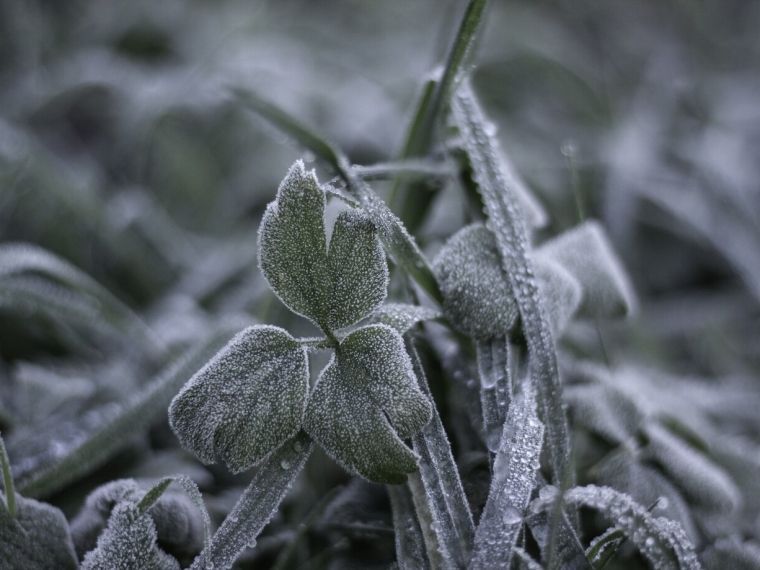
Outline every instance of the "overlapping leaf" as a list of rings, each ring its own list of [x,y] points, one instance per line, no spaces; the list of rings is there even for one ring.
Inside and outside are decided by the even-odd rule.
[[[324,223],[325,194],[312,172],[307,173],[299,160],[290,170],[278,189],[277,199],[270,204],[262,220],[259,237],[260,243],[260,267],[275,293],[291,310],[312,320],[326,331],[333,331],[357,322],[381,304],[386,295],[388,272],[384,255],[373,224],[357,210],[346,210],[338,216],[328,248]]]
[[[397,332],[385,325],[370,325],[357,330],[344,339],[336,351],[336,356],[323,371],[309,401],[304,425],[307,432],[339,463],[348,470],[373,481],[387,483],[402,483],[407,474],[417,469],[415,454],[401,440],[414,435],[431,419],[431,404],[417,386],[410,359]]]
[[[191,379],[174,399],[169,409],[170,423],[182,445],[208,464],[222,459],[233,472],[242,471],[263,459],[299,430],[305,408],[308,383],[308,363],[305,349],[284,330],[270,326],[253,326],[241,332]]]

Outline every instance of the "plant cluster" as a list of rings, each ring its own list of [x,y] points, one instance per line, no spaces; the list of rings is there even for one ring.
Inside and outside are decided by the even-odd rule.
[[[617,252],[625,229],[585,218],[573,145],[563,147],[574,189],[573,224],[558,224],[563,208],[545,208],[506,154],[482,100],[472,64],[488,1],[468,0],[442,67],[426,77],[399,157],[362,165],[291,112],[239,81],[213,104],[168,82],[163,98],[154,90],[111,125],[125,141],[152,142],[159,158],[150,169],[119,169],[120,157],[102,124],[76,102],[109,109],[114,84],[134,90],[129,64],[101,91],[88,84],[86,60],[74,69],[84,75],[30,115],[24,128],[0,119],[0,222],[6,221],[0,245],[0,461],[4,499],[0,500],[0,570],[64,569],[101,570],[217,570],[225,568],[572,569],[634,568],[681,569],[760,568],[760,470],[757,373],[760,363],[749,346],[716,334],[732,355],[732,375],[678,374],[668,362],[649,357],[690,327],[668,317],[650,337],[619,323],[641,312],[644,323],[654,321]],[[208,197],[196,184],[213,184],[227,167],[248,177],[237,122],[251,113],[303,150],[263,208],[233,191]],[[749,246],[760,242],[752,217],[737,205],[752,196],[738,191],[710,217],[701,206],[686,209],[687,224],[703,234],[736,214],[736,228],[715,247],[745,286],[738,298],[747,337],[756,331],[757,273]],[[155,196],[137,186],[101,193],[91,179],[64,178],[53,138],[36,132],[62,108],[78,143],[90,152],[102,147],[103,180],[129,179],[160,189]],[[156,20],[99,28],[118,57],[164,67],[188,56]],[[200,128],[210,135],[218,128],[225,145],[198,152],[198,140],[184,135],[187,107],[209,108]],[[673,252],[648,246],[653,280],[680,282]],[[683,191],[633,190],[629,178],[618,177],[633,195],[646,195],[665,212],[675,209]],[[24,110],[24,73],[6,61],[4,71],[17,80],[19,93],[0,96]],[[269,188],[288,164],[260,150]],[[703,372],[688,341],[682,348],[693,370]],[[100,238],[89,263],[82,244],[94,236]],[[27,14],[0,2],[16,24]],[[731,315],[732,300],[722,299],[717,312]],[[11,51],[26,50],[15,31]]]

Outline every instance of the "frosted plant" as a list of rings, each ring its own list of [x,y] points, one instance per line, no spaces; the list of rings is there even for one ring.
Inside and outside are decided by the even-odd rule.
[[[85,570],[172,570],[181,568],[177,559],[157,545],[160,538],[162,545],[176,547],[187,540],[188,524],[192,519],[183,506],[164,498],[167,488],[175,481],[180,484],[201,514],[203,535],[208,536],[210,520],[197,487],[188,477],[166,477],[144,491],[132,480],[116,481],[92,493],[79,517],[78,526],[80,531],[91,532],[93,526],[99,527],[104,513],[109,510],[105,528],[99,535],[93,549],[88,551],[84,557],[81,568]]]
[[[10,570],[24,570],[37,567],[41,570],[76,569],[78,565],[71,537],[68,523],[62,512],[54,507],[16,494],[7,454],[2,437],[0,437],[0,469],[2,473],[5,500],[0,499],[0,558],[3,568]]]
[[[431,403],[418,387],[401,337],[395,329],[383,324],[371,324],[341,335],[338,331],[363,319],[380,306],[386,295],[388,272],[384,254],[372,223],[358,209],[340,212],[328,245],[324,223],[325,193],[312,173],[299,161],[290,170],[263,218],[260,230],[260,267],[275,293],[291,310],[310,319],[324,331],[325,339],[300,341],[274,326],[252,326],[238,335],[187,383],[169,407],[170,422],[181,443],[207,464],[222,459],[232,471],[241,471],[259,463],[302,428],[345,468],[376,482],[399,483],[417,468],[415,454],[400,440],[418,432],[431,418]],[[316,345],[336,351],[332,361],[323,371],[312,394],[308,397],[308,369],[307,348]],[[413,309],[406,321],[413,323],[427,315]]]

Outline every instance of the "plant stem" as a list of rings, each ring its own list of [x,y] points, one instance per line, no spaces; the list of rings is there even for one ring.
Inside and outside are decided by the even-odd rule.
[[[3,482],[6,498],[6,507],[11,519],[15,517],[16,511],[15,490],[10,465],[10,463],[2,436],[0,434],[0,467],[2,470]]]

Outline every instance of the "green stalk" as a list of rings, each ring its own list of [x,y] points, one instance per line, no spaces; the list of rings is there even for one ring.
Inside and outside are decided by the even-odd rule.
[[[10,463],[2,436],[0,436],[0,468],[2,469],[3,483],[6,497],[6,501],[5,505],[11,518],[15,517],[16,511],[15,490],[10,467]]]

